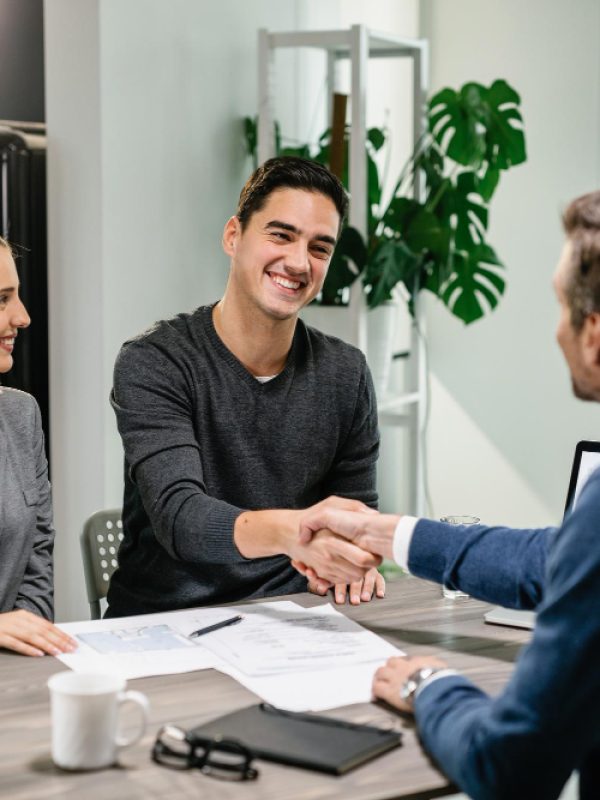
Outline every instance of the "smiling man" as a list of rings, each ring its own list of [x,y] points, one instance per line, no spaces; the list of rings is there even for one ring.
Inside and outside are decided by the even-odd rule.
[[[305,546],[298,543],[298,523],[302,510],[320,503],[350,510],[376,506],[375,467],[379,443],[374,392],[364,357],[357,349],[305,326],[297,315],[321,290],[347,208],[347,197],[341,183],[324,166],[295,157],[268,160],[251,177],[241,192],[237,212],[225,225],[222,248],[230,259],[230,273],[224,297],[217,303],[160,323],[123,346],[115,367],[112,401],[125,450],[124,538],[108,595],[110,617],[303,591],[307,580],[293,569],[289,559],[310,563],[317,573],[336,585],[336,599],[344,601],[348,583],[353,603],[383,594],[383,580],[374,569],[380,559],[326,530]]]

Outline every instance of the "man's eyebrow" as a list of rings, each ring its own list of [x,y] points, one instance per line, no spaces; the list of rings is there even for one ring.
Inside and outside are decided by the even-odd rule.
[[[265,228],[280,228],[282,229],[298,235],[302,233],[300,229],[293,225],[279,220],[272,220],[266,223]],[[318,234],[314,237],[315,240],[335,246],[336,242],[335,238],[325,234]]]
[[[12,293],[16,290],[15,289],[12,285],[11,287],[8,287],[1,289],[0,290],[1,293]]]

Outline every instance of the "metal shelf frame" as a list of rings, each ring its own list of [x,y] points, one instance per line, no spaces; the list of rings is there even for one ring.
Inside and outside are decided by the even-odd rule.
[[[273,32],[261,28],[258,33],[258,158],[260,164],[275,153],[272,78],[274,66],[274,51],[279,48],[317,48],[326,52],[328,120],[331,114],[336,62],[349,59],[351,71],[351,104],[349,159],[349,188],[352,198],[349,219],[351,225],[366,235],[367,217],[367,179],[365,154],[367,130],[366,114],[368,61],[372,58],[410,58],[413,63],[413,141],[417,143],[425,131],[424,111],[428,84],[428,41],[400,37],[371,30],[360,24],[344,30]],[[424,320],[420,309],[416,308],[411,332],[410,387],[406,394],[385,399],[379,403],[380,424],[405,425],[409,432],[410,461],[412,468],[409,478],[409,496],[410,512],[422,516],[425,509],[425,479],[424,436],[427,408],[427,373]],[[357,281],[351,289],[349,309],[354,338],[363,352],[367,352],[366,306],[361,285]],[[415,183],[415,199],[422,200],[424,188],[421,180]]]

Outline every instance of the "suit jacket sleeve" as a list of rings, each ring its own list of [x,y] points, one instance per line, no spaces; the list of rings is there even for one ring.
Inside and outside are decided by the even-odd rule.
[[[49,483],[39,407],[34,403],[33,438],[33,449],[35,461],[35,475],[37,495],[36,520],[36,532],[22,582],[15,600],[15,607],[31,611],[52,621],[54,615],[53,592],[53,562],[54,530],[52,518],[51,488]]]
[[[512,608],[533,609],[541,602],[544,592],[546,562],[549,544],[556,529],[522,530],[479,525],[451,526],[444,523],[421,519],[416,524],[409,548],[408,565],[410,572],[416,576],[443,584],[453,589],[459,589],[478,599]]]
[[[533,542],[539,538],[549,540],[543,599],[538,609],[538,619],[531,643],[522,652],[507,688],[496,698],[491,698],[462,676],[450,676],[427,685],[416,699],[415,712],[423,742],[447,775],[473,798],[556,798],[572,770],[576,769],[599,740],[600,682],[597,678],[597,665],[600,654],[600,624],[598,620],[598,587],[600,583],[600,553],[597,521],[600,517],[600,473],[588,480],[575,511],[567,517],[562,527],[553,533],[531,532],[531,536],[506,536],[501,552],[494,529],[473,532],[460,550],[462,563],[470,565],[469,550],[478,553],[483,574],[491,578],[496,589],[501,584],[514,594],[508,574],[511,566],[519,575],[522,583],[530,565],[536,581],[541,557]],[[455,574],[466,576],[460,587],[469,590],[480,585],[474,578],[467,579],[468,568],[458,566]],[[492,580],[495,569],[502,575],[498,582]],[[485,541],[490,540],[487,558]]]

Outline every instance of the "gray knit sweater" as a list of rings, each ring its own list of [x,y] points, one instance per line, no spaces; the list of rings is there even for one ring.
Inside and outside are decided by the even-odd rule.
[[[304,508],[334,493],[376,505],[375,468],[379,441],[374,393],[364,357],[359,350],[298,322],[286,365],[279,375],[263,385],[253,377],[219,339],[212,321],[212,305],[158,324],[123,346],[115,366],[112,402],[125,451],[124,538],[108,595],[109,617],[241,600],[305,590],[307,584],[284,556],[248,560],[239,553],[233,539],[234,522],[243,509]]]

